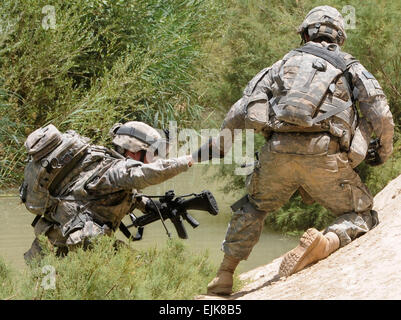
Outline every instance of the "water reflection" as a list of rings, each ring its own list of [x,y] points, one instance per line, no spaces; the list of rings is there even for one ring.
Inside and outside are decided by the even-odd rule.
[[[191,215],[201,224],[194,230],[187,222],[183,222],[190,238],[184,241],[188,248],[194,252],[201,252],[208,250],[211,263],[218,265],[224,255],[220,249],[227,227],[230,215],[230,205],[242,195],[224,194],[220,189],[223,183],[213,176],[212,169],[205,173],[203,165],[199,165],[165,183],[142,190],[145,194],[154,195],[163,195],[165,191],[174,190],[176,195],[196,193],[206,189],[211,191],[217,200],[220,211],[219,216],[211,216],[207,212],[191,211]],[[25,267],[23,253],[28,250],[34,238],[33,229],[30,225],[35,216],[28,212],[17,196],[0,196],[0,256],[20,270]],[[297,244],[297,239],[289,237],[265,229],[258,243],[255,247],[248,260],[240,263],[238,270],[244,272],[264,264],[268,263],[292,248]],[[139,248],[160,247],[166,244],[167,234],[160,221],[159,221],[145,227],[143,240],[132,243],[133,247]],[[174,226],[167,220],[166,225],[173,237],[177,237]],[[117,236],[121,239],[126,239],[119,231]],[[128,216],[123,221],[130,224]],[[135,227],[130,230],[135,233]]]

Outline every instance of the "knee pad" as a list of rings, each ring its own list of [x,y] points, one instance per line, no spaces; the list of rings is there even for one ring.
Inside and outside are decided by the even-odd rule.
[[[234,213],[240,211],[255,214],[259,214],[264,215],[265,213],[264,211],[257,209],[255,205],[251,202],[250,201],[248,193],[247,195],[246,195],[237,201],[232,205],[231,204],[231,208]]]

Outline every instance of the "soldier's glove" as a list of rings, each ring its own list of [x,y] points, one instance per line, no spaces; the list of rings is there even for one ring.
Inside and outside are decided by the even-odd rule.
[[[383,164],[384,162],[380,156],[378,151],[380,148],[380,142],[378,138],[371,140],[368,148],[367,155],[365,159],[365,161],[368,165],[373,166],[377,166]]]

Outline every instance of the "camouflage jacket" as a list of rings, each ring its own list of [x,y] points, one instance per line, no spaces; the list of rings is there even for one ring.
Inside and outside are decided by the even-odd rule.
[[[334,134],[337,129],[343,130],[344,117],[349,117],[349,121],[352,126],[348,140],[348,147],[358,123],[352,125],[353,117],[357,118],[356,106],[359,106],[360,112],[375,134],[380,140],[381,147],[378,151],[383,163],[392,154],[393,146],[394,122],[384,92],[376,79],[357,61],[350,54],[342,53],[345,60],[354,60],[348,69],[350,81],[347,81],[352,88],[351,90],[346,90],[346,84],[338,80],[332,92],[332,97],[340,99],[347,100],[348,91],[352,94],[353,106],[351,110],[347,110],[339,121],[333,125],[333,130],[326,125],[336,120],[328,119],[317,125],[306,129],[298,126],[284,124],[276,119],[270,104],[272,97],[279,95],[282,87],[288,87],[292,83],[288,81],[292,76],[291,66],[286,66],[285,61],[294,53],[290,52],[283,59],[264,69],[250,81],[244,92],[243,97],[234,104],[227,114],[221,127],[220,136],[231,136],[233,140],[234,129],[255,128],[254,124],[249,124],[249,119],[247,115],[250,106],[254,104],[264,104],[267,109],[266,122],[259,129],[267,136],[270,131],[312,132],[329,131]],[[330,45],[326,43],[307,42],[308,44],[320,47]],[[304,59],[310,59],[309,55],[304,55]]]
[[[185,156],[173,159],[160,159],[152,163],[146,164],[130,159],[119,159],[110,156],[105,152],[105,148],[91,145],[87,153],[65,178],[56,191],[58,202],[56,209],[44,215],[46,219],[55,222],[61,226],[64,234],[71,232],[71,223],[78,214],[90,215],[99,225],[106,225],[113,229],[117,228],[124,216],[136,208],[143,209],[144,205],[142,201],[134,197],[139,190],[151,185],[159,184],[171,178],[188,169],[188,160]]]

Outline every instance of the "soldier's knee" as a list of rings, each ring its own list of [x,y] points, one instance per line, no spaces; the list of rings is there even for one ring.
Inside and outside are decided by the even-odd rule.
[[[323,233],[332,232],[336,233],[340,240],[340,246],[342,247],[348,244],[357,238],[366,233],[372,229],[379,224],[379,221],[377,212],[373,210],[369,210],[359,213],[353,212],[344,214],[340,216],[328,227],[326,229]]]
[[[245,195],[245,196],[236,202],[231,206],[232,211],[235,213],[246,213],[251,214],[258,218],[264,218],[267,212],[258,208],[257,204],[253,203],[249,195]]]

